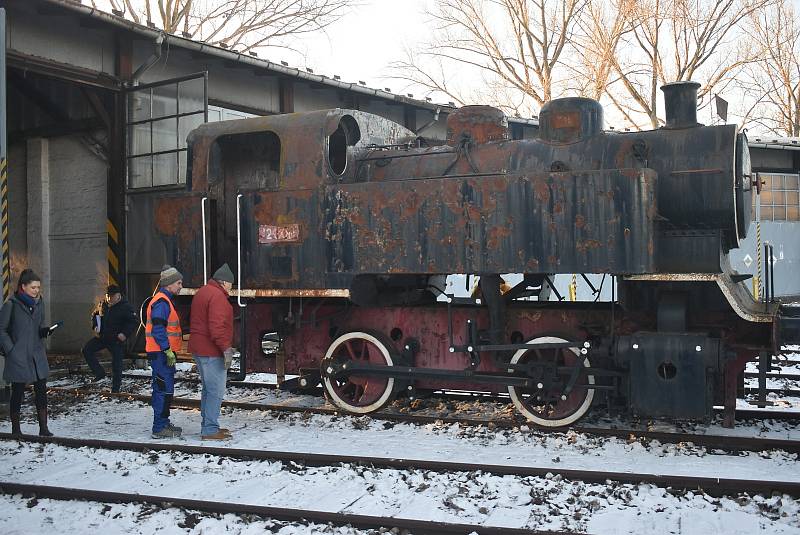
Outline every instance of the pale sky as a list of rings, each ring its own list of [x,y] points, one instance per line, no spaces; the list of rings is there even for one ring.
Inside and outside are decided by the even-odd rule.
[[[382,78],[391,75],[389,64],[393,61],[405,59],[405,46],[412,46],[425,40],[430,33],[430,26],[426,24],[428,18],[423,13],[427,0],[362,0],[362,5],[326,30],[327,35],[323,34],[302,38],[306,56],[305,62],[301,57],[280,51],[270,52],[270,59],[284,59],[296,67],[310,67],[317,73],[331,76],[338,73],[344,81],[352,82],[365,81],[368,86],[378,88],[390,87],[395,93],[401,93],[407,83],[400,80],[387,80]],[[283,53],[287,58],[279,58]]]

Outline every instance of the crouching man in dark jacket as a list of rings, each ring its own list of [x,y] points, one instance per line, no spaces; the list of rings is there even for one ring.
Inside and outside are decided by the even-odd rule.
[[[105,371],[98,361],[97,353],[105,348],[112,354],[112,392],[119,392],[123,367],[123,361],[126,350],[126,342],[137,328],[139,321],[133,308],[124,297],[119,286],[110,284],[107,289],[105,301],[102,305],[101,314],[94,317],[94,326],[97,336],[88,341],[82,351],[84,357],[95,376],[95,381],[102,380],[106,375]]]

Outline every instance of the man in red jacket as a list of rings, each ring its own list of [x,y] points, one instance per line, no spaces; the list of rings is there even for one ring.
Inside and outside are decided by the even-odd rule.
[[[233,308],[229,301],[229,294],[235,278],[227,263],[216,271],[206,285],[201,288],[193,298],[191,308],[189,349],[196,363],[202,382],[201,407],[201,439],[206,440],[224,440],[232,437],[228,429],[220,428],[218,421],[222,401],[225,391],[227,371],[235,351],[232,346],[233,334]]]

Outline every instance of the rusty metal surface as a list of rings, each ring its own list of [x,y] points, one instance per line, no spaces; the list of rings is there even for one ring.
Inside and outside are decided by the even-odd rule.
[[[535,140],[507,141],[502,116],[488,107],[469,107],[451,115],[452,146],[413,148],[413,133],[390,121],[358,111],[333,110],[257,118],[202,125],[188,138],[192,156],[190,201],[168,198],[155,201],[154,224],[164,240],[172,240],[166,252],[186,274],[202,272],[197,235],[180,229],[185,221],[196,228],[199,197],[209,196],[210,264],[236,263],[236,195],[242,193],[243,285],[254,289],[347,289],[356,274],[538,273],[586,273],[645,274],[661,272],[659,250],[663,231],[705,228],[704,241],[678,235],[667,242],[671,272],[719,271],[709,258],[676,258],[671,252],[684,246],[707,250],[716,243],[721,252],[736,235],[734,180],[735,126],[726,126],[627,133],[584,132],[575,143]],[[269,239],[267,229],[282,232],[283,239]]]
[[[561,273],[586,272],[647,273],[655,270],[654,247],[656,176],[651,170],[609,171],[492,176],[349,184],[329,188],[325,210],[326,232],[330,249],[329,271],[354,273]]]
[[[457,146],[466,142],[483,143],[494,141],[501,141],[509,139],[508,123],[505,116],[501,110],[489,106],[475,105],[470,105],[458,109],[448,115],[447,120],[447,144],[451,146]]]

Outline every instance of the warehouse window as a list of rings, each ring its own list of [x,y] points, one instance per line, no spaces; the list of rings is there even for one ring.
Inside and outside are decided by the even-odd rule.
[[[761,220],[780,221],[800,221],[800,175],[794,174],[761,173],[762,189],[760,196]]]
[[[204,73],[134,88],[128,92],[128,145],[127,150],[129,188],[144,188],[173,185],[185,183],[187,151],[186,138],[190,131],[207,121],[207,78]]]

